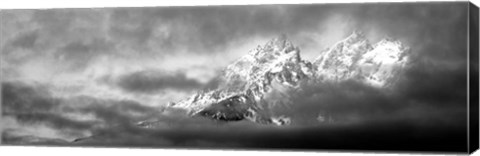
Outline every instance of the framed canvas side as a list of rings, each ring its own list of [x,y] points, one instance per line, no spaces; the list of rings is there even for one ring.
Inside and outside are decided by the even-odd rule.
[[[469,5],[469,35],[468,33],[469,41],[469,83],[469,101],[468,105],[469,111],[469,131],[468,136],[469,134],[468,145],[469,145],[468,149],[469,153],[473,153],[475,151],[479,148],[479,12],[478,7],[471,3]]]

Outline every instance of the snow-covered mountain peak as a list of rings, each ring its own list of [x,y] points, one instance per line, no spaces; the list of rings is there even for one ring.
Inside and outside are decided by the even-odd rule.
[[[387,37],[378,42],[373,45],[371,45],[363,33],[355,30],[349,37],[335,44],[332,48],[328,49],[319,55],[319,57],[314,62],[315,68],[319,79],[338,82],[350,79],[363,82],[374,87],[384,87],[394,81],[393,79],[404,66],[406,64],[407,58],[408,47],[403,45],[400,41],[389,37]]]
[[[277,37],[272,39],[262,46],[258,46],[257,48],[252,50],[249,55],[251,56],[244,56],[247,57],[252,57],[257,60],[261,63],[268,63],[269,61],[273,61],[276,59],[281,58],[288,59],[292,58],[292,61],[299,61],[300,59],[300,52],[299,48],[295,47],[293,43],[289,40],[285,34],[282,34]]]
[[[359,68],[366,83],[371,85],[375,87],[383,87],[392,84],[396,81],[396,77],[401,70],[406,66],[408,59],[408,53],[410,48],[404,45],[398,40],[387,38],[380,41],[376,44],[372,50],[363,55],[359,62],[358,68]]]
[[[234,121],[246,119],[259,123],[276,124],[282,125],[290,123],[290,118],[275,113],[277,106],[281,106],[285,103],[293,104],[289,99],[292,92],[302,91],[301,83],[321,83],[342,82],[346,80],[354,80],[375,87],[382,88],[394,83],[396,77],[406,64],[408,57],[408,47],[404,46],[400,41],[389,38],[384,39],[372,46],[364,34],[359,31],[354,31],[351,35],[335,44],[331,47],[319,53],[319,57],[312,63],[300,58],[300,49],[287,39],[286,35],[281,35],[256,48],[226,67],[220,79],[221,83],[217,89],[206,91],[200,91],[186,99],[170,105],[171,107],[189,110],[192,115],[199,115],[217,120]]]
[[[266,44],[264,45],[264,49],[265,51],[269,51],[270,49],[273,51],[277,51],[290,52],[294,47],[293,43],[289,40],[285,34],[282,34],[277,37],[272,39]]]
[[[239,80],[254,81],[262,79],[269,73],[277,73],[286,70],[293,70],[300,69],[305,62],[301,60],[299,48],[294,46],[294,44],[287,39],[286,35],[280,35],[280,36],[269,41],[263,46],[259,46],[248,54],[242,57],[227,67],[224,71],[224,77],[227,81],[232,80]]]
[[[221,80],[220,86],[216,90],[198,92],[189,98],[172,104],[172,107],[190,109],[192,114],[198,114],[217,119],[223,119],[227,116],[217,114],[213,111],[206,111],[206,107],[209,110],[225,110],[223,104],[227,104],[233,102],[237,105],[241,105],[242,110],[247,112],[240,113],[240,117],[235,115],[235,119],[240,118],[246,118],[260,122],[271,123],[278,120],[266,118],[262,118],[255,115],[265,102],[265,98],[273,92],[277,95],[278,89],[285,90],[296,88],[301,81],[310,78],[313,74],[312,66],[309,62],[301,60],[299,48],[295,47],[293,43],[289,41],[285,35],[282,35],[267,42],[267,43],[252,50],[246,55],[240,58],[225,68]],[[226,118],[229,120],[234,118]]]
[[[356,64],[363,54],[372,49],[371,45],[362,32],[358,31],[354,31],[352,34],[345,39],[336,43],[330,48],[320,54],[314,61],[315,68],[317,72],[321,79],[325,79],[334,80],[338,81],[348,79],[354,76],[356,72],[351,70]]]

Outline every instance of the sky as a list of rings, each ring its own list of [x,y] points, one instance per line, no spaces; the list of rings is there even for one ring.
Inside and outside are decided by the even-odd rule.
[[[160,112],[162,106],[171,101],[178,101],[210,85],[225,67],[251,50],[282,34],[286,35],[301,51],[302,58],[312,60],[324,50],[357,30],[363,31],[371,43],[375,43],[385,37],[395,38],[411,48],[409,67],[393,90],[376,90],[360,84],[350,83],[333,86],[327,84],[310,87],[295,100],[299,103],[291,116],[297,116],[317,114],[317,109],[326,112],[356,129],[360,130],[373,123],[388,129],[392,123],[411,123],[413,128],[422,130],[417,134],[426,134],[424,129],[441,129],[434,132],[443,135],[463,136],[466,121],[467,11],[467,3],[450,3],[343,4],[226,6],[117,8],[67,9],[1,10],[0,15],[1,23],[0,58],[2,77],[2,120],[4,127],[2,142],[23,142],[21,136],[29,135],[68,140],[94,135],[104,136],[107,145],[128,146],[215,146],[219,143],[228,147],[270,147],[261,145],[262,141],[274,147],[285,147],[284,144],[267,143],[268,138],[290,139],[279,137],[317,129],[267,129],[273,132],[268,134],[261,128],[242,122],[220,128],[210,121],[180,117],[178,112]],[[136,129],[131,122],[154,118],[162,120],[166,128],[158,133]],[[446,144],[454,143],[450,149],[458,149],[463,142],[448,137],[440,139]],[[246,125],[252,129],[244,133],[227,134],[230,130]],[[346,125],[335,125],[329,129],[320,129],[326,133],[332,133]],[[311,135],[322,138],[329,138],[309,133],[291,140],[301,139]],[[342,134],[355,138],[340,130],[338,138],[342,138]],[[86,145],[106,145],[94,141]],[[305,125],[312,124],[299,116],[299,121],[305,121]],[[191,136],[201,131],[204,137]],[[364,125],[355,124],[369,121]],[[144,136],[154,136],[149,140]],[[50,143],[59,140],[46,140]],[[257,135],[265,138],[255,139]]]

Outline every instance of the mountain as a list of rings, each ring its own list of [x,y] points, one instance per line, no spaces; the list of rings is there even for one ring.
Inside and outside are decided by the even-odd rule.
[[[188,98],[175,103],[171,102],[168,107],[189,110],[191,116],[202,116],[216,120],[229,121],[235,121],[247,119],[257,123],[283,125],[291,123],[289,118],[275,112],[275,108],[287,106],[294,103],[289,100],[292,92],[302,90],[302,83],[342,82],[348,80],[355,80],[377,88],[387,87],[395,82],[394,78],[401,72],[407,61],[408,48],[398,41],[391,39],[385,39],[371,46],[363,33],[355,31],[347,38],[338,42],[331,47],[319,53],[318,57],[312,62],[302,59],[300,55],[300,49],[296,46],[283,35],[271,40],[264,45],[254,49],[225,68],[220,78],[220,86],[213,90],[202,90]]]
[[[330,81],[343,81],[349,79],[355,79],[376,87],[384,87],[390,85],[394,82],[394,78],[405,66],[408,59],[407,56],[409,48],[403,45],[400,41],[389,38],[384,39],[374,45],[371,45],[362,32],[356,31],[345,39],[337,43],[333,46],[322,53],[313,63],[319,79]]]
[[[338,81],[342,81],[353,77],[359,74],[359,70],[351,69],[356,67],[357,63],[362,57],[365,53],[372,50],[373,48],[368,42],[362,33],[356,31],[345,39],[335,44],[331,47],[322,52],[313,62],[316,71],[319,79],[331,80]]]

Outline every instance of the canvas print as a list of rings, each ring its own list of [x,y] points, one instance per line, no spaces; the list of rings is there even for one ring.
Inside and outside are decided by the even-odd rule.
[[[0,11],[1,87],[1,145],[101,147],[284,150],[358,150],[381,151],[454,152],[468,152],[476,149],[478,142],[478,8],[467,2],[424,2],[416,3],[289,4],[283,5],[197,6],[110,8],[22,9]],[[476,132],[477,139],[470,137]]]

